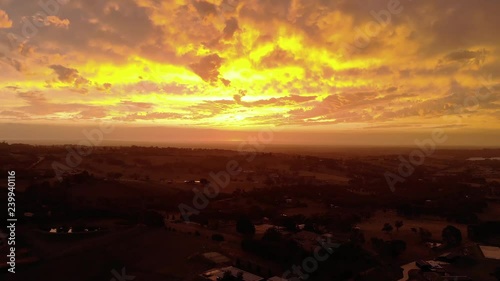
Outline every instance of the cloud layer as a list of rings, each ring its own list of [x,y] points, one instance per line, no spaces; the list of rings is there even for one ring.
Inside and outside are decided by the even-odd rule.
[[[92,0],[46,1],[57,5],[41,6],[36,0],[24,1],[0,0],[0,72],[0,122],[84,122],[90,120],[111,120],[128,124],[148,124],[222,128],[249,128],[280,125],[293,129],[342,130],[371,129],[432,128],[438,126],[465,129],[498,129],[500,125],[500,31],[497,18],[500,2],[484,0],[473,1],[457,0],[431,1],[363,0],[286,0],[278,1],[256,0],[165,0]]]

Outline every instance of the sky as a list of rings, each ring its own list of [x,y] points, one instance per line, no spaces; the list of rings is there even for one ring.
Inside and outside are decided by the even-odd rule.
[[[82,131],[65,129],[96,126],[110,121],[120,129],[119,139],[195,141],[203,134],[216,141],[244,140],[248,134],[278,128],[283,142],[330,143],[338,136],[345,143],[385,145],[411,144],[415,139],[428,137],[434,129],[444,130],[451,136],[448,145],[496,146],[500,140],[500,1],[435,0],[204,0],[0,0],[0,139],[78,139]],[[188,132],[173,136],[172,132]]]

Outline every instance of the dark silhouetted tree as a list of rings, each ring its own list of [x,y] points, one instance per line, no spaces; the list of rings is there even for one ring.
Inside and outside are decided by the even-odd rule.
[[[462,235],[460,230],[454,226],[448,225],[443,229],[442,234],[442,239],[445,244],[449,246],[457,246],[461,244],[462,240]]]
[[[255,233],[255,227],[251,220],[247,217],[242,217],[237,221],[236,228],[237,232],[246,235],[254,235]]]
[[[213,234],[212,236],[212,240],[216,241],[221,242],[225,240],[223,236],[224,235],[218,234]]]
[[[390,255],[393,257],[397,257],[403,253],[406,249],[406,244],[404,241],[400,240],[393,240],[388,243],[389,251]]]
[[[263,241],[275,242],[279,242],[282,240],[282,236],[281,232],[274,227],[270,227],[272,228],[267,229],[262,238]]]
[[[399,232],[399,229],[404,225],[402,220],[398,220],[395,222],[395,226],[398,232]]]
[[[234,281],[235,279],[235,278],[230,271],[225,271],[223,274],[222,278],[216,278],[220,281]]]
[[[495,271],[492,273],[490,274],[497,279],[499,281],[500,281],[500,266],[498,267],[496,267]]]
[[[389,223],[385,223],[382,229],[382,231],[387,232],[385,233],[389,233],[392,232],[393,228],[393,226]]]
[[[432,237],[432,233],[428,230],[423,228],[419,228],[419,234],[421,241],[425,242],[426,241],[430,240]]]

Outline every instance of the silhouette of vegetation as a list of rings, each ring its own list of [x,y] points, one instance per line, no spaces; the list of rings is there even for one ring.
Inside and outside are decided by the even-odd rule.
[[[442,234],[442,239],[444,243],[448,246],[452,247],[460,245],[462,241],[462,234],[460,230],[454,226],[448,225],[443,229]]]
[[[219,277],[217,280],[220,281],[244,281],[243,277],[243,273],[242,272],[238,272],[236,276],[232,275],[233,274],[229,271],[225,271],[222,278]]]
[[[241,217],[237,220],[236,227],[237,232],[242,234],[245,235],[254,235],[255,233],[255,227],[251,220],[248,217],[244,216],[242,217]]]
[[[280,231],[274,227],[270,227],[272,228],[267,229],[262,238],[263,241],[276,242],[280,242],[283,238],[283,237]]]
[[[385,223],[382,229],[382,231],[388,233],[392,232],[393,228],[393,226],[389,223]]]
[[[396,230],[399,232],[399,229],[404,225],[402,220],[397,220],[395,223]]]
[[[212,236],[212,240],[216,241],[221,242],[225,240],[223,235],[219,234],[213,234]]]

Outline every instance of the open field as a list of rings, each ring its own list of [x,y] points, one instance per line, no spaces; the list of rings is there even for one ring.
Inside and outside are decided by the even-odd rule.
[[[433,250],[424,243],[422,243],[418,234],[413,232],[411,228],[419,229],[420,228],[424,228],[432,233],[432,239],[441,240],[442,231],[446,226],[451,225],[455,226],[460,230],[465,241],[467,236],[467,225],[450,223],[438,218],[434,219],[409,219],[402,217],[391,211],[384,212],[379,210],[372,218],[359,224],[359,226],[364,233],[368,241],[372,237],[384,238],[384,240],[393,239],[399,239],[405,241],[407,244],[407,248],[400,258],[401,263],[409,262],[419,258],[430,257],[437,255]],[[402,220],[404,224],[399,230],[399,231],[395,229],[388,234],[382,231],[382,229],[385,223],[391,223],[394,227],[394,222],[398,220]]]
[[[38,264],[22,270],[15,275],[23,280],[29,280],[40,276],[52,280],[88,280],[95,278],[94,280],[110,280],[113,276],[111,272],[115,268],[119,273],[124,266],[128,275],[140,276],[145,273],[154,280],[192,280],[199,272],[209,269],[210,265],[192,258],[199,253],[221,250],[219,244],[208,239],[203,239],[178,233],[169,232],[163,229],[152,229],[144,227],[136,227],[122,232],[104,235],[89,241],[83,240],[73,242],[74,246],[54,256],[48,256]],[[80,270],[74,265],[85,264],[85,270]],[[57,251],[56,245],[52,244],[53,250]]]

